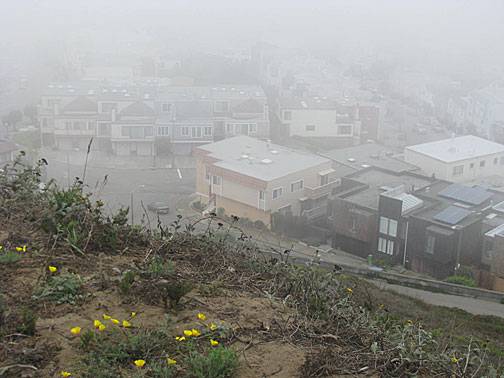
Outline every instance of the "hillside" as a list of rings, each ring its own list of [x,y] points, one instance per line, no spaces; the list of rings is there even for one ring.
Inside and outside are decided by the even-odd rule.
[[[42,191],[39,186],[40,168],[45,161],[32,168],[18,162],[0,175],[0,377],[94,377],[322,377],[355,376],[495,377],[504,374],[504,319],[472,316],[462,311],[436,307],[378,289],[367,282],[313,266],[301,267],[289,264],[289,251],[278,251],[276,257],[266,254],[244,234],[236,240],[228,230],[237,227],[212,215],[197,222],[208,224],[207,232],[197,233],[194,226],[181,219],[170,226],[159,225],[156,232],[127,224],[127,210],[109,217],[103,213],[103,203],[91,201],[86,187],[78,179],[69,190],[50,182]]]

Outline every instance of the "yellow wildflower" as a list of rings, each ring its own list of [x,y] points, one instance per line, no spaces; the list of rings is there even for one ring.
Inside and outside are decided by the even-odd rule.
[[[26,245],[21,246],[23,247],[16,247],[16,251],[19,252],[26,252],[26,247],[27,249]]]
[[[407,325],[411,325],[409,326],[413,325],[413,322],[411,320],[407,320],[407,323],[406,321]]]
[[[352,294],[353,293],[353,289],[351,288],[346,288],[346,291],[350,294]]]
[[[112,318],[111,317],[111,321],[113,324],[117,324],[116,325],[120,323],[119,320]]]
[[[80,334],[81,330],[81,327],[74,327],[70,329],[70,332],[75,335],[76,335]]]
[[[124,328],[128,328],[131,327],[131,323],[126,320],[123,320],[122,325]]]
[[[57,267],[53,266],[48,266],[48,270],[52,273],[55,273],[57,271]]]
[[[454,355],[451,359],[451,362],[454,363],[458,363],[459,362],[459,358],[458,360]]]
[[[170,365],[175,365],[177,362],[175,359],[167,358],[167,364]]]
[[[192,336],[196,337],[201,335],[201,332],[197,329],[192,329],[191,332],[192,332]]]
[[[106,328],[107,327],[103,324],[100,324],[98,328],[99,331],[104,331]]]
[[[184,336],[177,336],[175,337],[176,341],[182,342],[180,341],[185,341],[186,339],[186,337]]]
[[[146,361],[141,359],[137,360],[135,360],[134,363],[136,367],[141,368],[145,365]]]
[[[111,316],[104,314],[102,316],[104,320],[111,320]]]
[[[61,377],[71,377],[72,374],[69,372],[65,371],[61,371],[60,373]]]
[[[211,346],[216,346],[220,343],[218,341],[211,339],[210,338],[210,342]]]
[[[193,334],[192,330],[185,330],[183,331],[184,335],[188,337],[193,335]]]
[[[95,321],[93,323],[95,328],[99,328],[100,325],[102,325],[101,321],[97,320],[93,320]]]
[[[214,323],[210,323],[209,325],[209,329],[212,331],[214,331],[218,328],[216,324]]]
[[[199,320],[204,321],[206,320],[206,315],[202,313],[198,313],[197,316]]]
[[[130,316],[131,314],[131,318],[134,318],[136,316],[136,312],[131,312]]]

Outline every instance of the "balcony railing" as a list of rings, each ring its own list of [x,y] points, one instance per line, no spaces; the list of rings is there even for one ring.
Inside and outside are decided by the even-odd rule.
[[[327,215],[327,205],[323,205],[323,206],[316,207],[311,209],[302,211],[301,215],[305,216],[310,220],[312,220],[316,218],[322,217]]]
[[[341,181],[342,180],[338,179],[324,185],[316,187],[306,187],[305,185],[305,196],[309,198],[314,199],[330,194],[334,188],[340,185],[341,185]]]

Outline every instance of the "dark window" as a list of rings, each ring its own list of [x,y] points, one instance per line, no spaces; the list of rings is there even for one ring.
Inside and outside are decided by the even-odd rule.
[[[162,112],[170,112],[171,108],[171,104],[167,103],[163,103],[162,106]]]
[[[284,111],[284,120],[290,121],[292,118],[292,112],[290,111]]]
[[[306,131],[315,131],[315,125],[306,125]]]
[[[487,161],[483,160],[480,162],[480,167],[484,167],[486,162]]]

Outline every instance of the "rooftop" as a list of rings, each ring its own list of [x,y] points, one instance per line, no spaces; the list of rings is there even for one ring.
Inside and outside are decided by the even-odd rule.
[[[499,144],[482,138],[471,135],[457,137],[405,147],[409,150],[426,155],[430,157],[447,163],[454,162],[497,153],[504,153],[504,145]]]
[[[281,146],[246,136],[237,136],[217,142],[198,147],[198,149],[209,153],[208,155],[218,160],[213,166],[222,168],[265,181],[270,181],[309,168],[314,168],[325,163],[330,163],[330,160],[313,154],[294,150]]]
[[[366,169],[371,166],[396,172],[414,171],[419,169],[418,167],[406,162],[399,157],[397,152],[385,146],[375,143],[368,143],[341,149],[334,149],[323,153],[322,155],[341,164],[346,165],[358,170]]]

